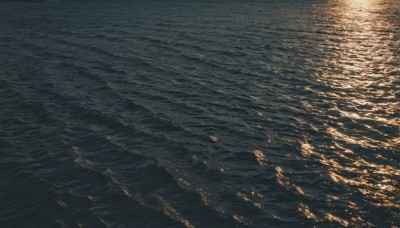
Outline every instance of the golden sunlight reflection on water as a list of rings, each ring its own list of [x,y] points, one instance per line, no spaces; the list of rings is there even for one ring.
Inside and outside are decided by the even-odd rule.
[[[343,0],[330,11],[337,19],[334,26],[337,31],[342,31],[345,38],[334,44],[330,43],[326,45],[335,45],[337,53],[326,59],[325,68],[317,73],[317,81],[329,90],[314,91],[330,108],[324,113],[320,112],[316,113],[316,107],[305,107],[310,111],[320,116],[327,115],[329,120],[324,123],[326,133],[333,143],[333,155],[325,153],[324,148],[320,148],[317,142],[312,142],[307,136],[301,144],[301,149],[303,156],[315,159],[327,167],[330,178],[335,183],[352,189],[361,194],[364,200],[378,207],[395,208],[400,208],[399,196],[400,192],[399,186],[400,170],[393,166],[388,164],[384,153],[379,151],[399,151],[400,141],[400,119],[396,114],[400,106],[400,102],[396,97],[396,89],[399,78],[396,74],[396,55],[390,47],[393,42],[393,37],[389,34],[381,31],[396,31],[395,25],[378,16],[377,11],[385,10],[384,2],[379,0]],[[344,220],[328,212],[324,218],[328,220],[335,220],[347,227],[352,222],[367,225],[370,224],[357,214],[349,221]],[[300,209],[309,219],[318,220],[310,208],[306,205],[301,205]],[[358,208],[356,204],[348,199],[349,208]],[[374,156],[366,156],[373,151]]]

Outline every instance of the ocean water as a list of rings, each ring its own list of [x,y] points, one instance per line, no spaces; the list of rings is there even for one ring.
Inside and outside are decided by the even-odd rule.
[[[0,227],[224,227],[400,227],[400,0],[339,0],[193,1],[64,1],[60,0],[42,3],[0,2]]]

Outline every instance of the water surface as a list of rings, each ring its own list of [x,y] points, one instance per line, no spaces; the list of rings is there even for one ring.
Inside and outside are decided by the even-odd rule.
[[[313,227],[364,226],[400,227],[400,109],[400,2],[395,0],[177,1],[142,1],[50,1],[46,3],[0,3],[0,227]]]

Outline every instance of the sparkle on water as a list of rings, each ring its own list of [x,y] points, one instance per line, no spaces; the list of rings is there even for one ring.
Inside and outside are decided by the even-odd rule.
[[[349,147],[356,147],[368,149],[385,149],[399,152],[400,138],[399,130],[393,134],[385,133],[385,128],[400,127],[400,118],[397,114],[400,108],[400,99],[395,96],[398,92],[399,74],[398,76],[399,66],[392,63],[400,61],[399,57],[390,46],[390,42],[393,42],[394,37],[387,37],[378,28],[395,29],[375,12],[383,6],[384,0],[341,0],[337,6],[332,8],[333,15],[338,23],[334,25],[338,30],[346,28],[346,38],[341,41],[337,48],[339,53],[326,61],[327,68],[317,72],[318,79],[321,84],[332,89],[326,92],[317,92],[332,109],[327,111],[339,113],[341,118],[337,119],[332,116],[332,121],[325,122],[324,125],[333,142],[332,148],[334,155],[324,153],[324,148],[316,149],[318,142],[310,143],[306,137],[301,144],[303,156],[316,158],[328,168],[331,179],[338,184],[355,187],[363,196],[368,201],[379,207],[400,208],[399,196],[400,192],[399,186],[400,170],[390,165],[378,164],[371,161],[366,154],[354,153]],[[359,214],[347,221],[327,212],[325,219],[337,221],[343,226],[347,226],[354,222],[365,224]],[[318,220],[309,207],[302,204],[299,209],[310,219]],[[365,129],[353,129],[359,131],[359,135],[350,135],[346,133],[354,123],[362,123],[357,126]],[[385,155],[377,153],[373,157],[385,163]],[[349,208],[354,209],[358,207],[356,203],[348,201]],[[371,122],[380,125],[382,130],[372,127]],[[370,136],[368,135],[378,135],[379,140]],[[315,108],[309,107],[312,113]],[[320,111],[317,115],[324,115]]]

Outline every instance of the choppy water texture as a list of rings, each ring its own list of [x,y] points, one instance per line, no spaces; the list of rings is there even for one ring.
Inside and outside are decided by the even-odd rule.
[[[400,227],[400,134],[400,2],[396,0],[333,0],[277,1],[202,1],[106,2],[91,1],[32,3],[0,3],[0,227],[310,227],[357,226]]]

